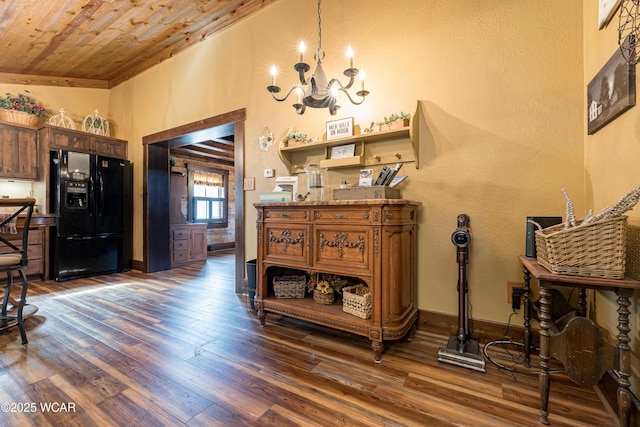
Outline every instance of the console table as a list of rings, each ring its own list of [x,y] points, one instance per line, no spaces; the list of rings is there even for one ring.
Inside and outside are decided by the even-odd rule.
[[[530,347],[530,316],[531,312],[530,293],[530,279],[531,273],[540,283],[540,383],[541,411],[540,422],[548,424],[548,405],[550,385],[549,362],[551,357],[561,362],[571,380],[576,384],[588,386],[595,385],[607,370],[616,370],[618,374],[618,384],[617,401],[620,427],[627,427],[630,423],[631,396],[629,379],[630,375],[630,337],[629,314],[630,298],[635,290],[640,290],[640,282],[629,278],[619,279],[612,279],[555,274],[538,264],[537,259],[524,256],[518,256],[524,268],[524,323],[525,328],[524,339],[525,359],[528,364]],[[586,289],[592,289],[616,292],[617,297],[618,311],[618,342],[616,346],[607,342],[601,335],[597,324],[586,318]],[[577,316],[569,321],[556,333],[551,332],[552,323],[551,286],[567,286],[579,289]]]
[[[417,217],[419,202],[391,199],[312,202],[256,203],[257,212],[257,284],[255,302],[261,324],[265,324],[266,312],[273,312],[368,337],[371,341],[375,361],[380,362],[384,341],[401,339],[413,329],[417,320],[417,309],[415,305]],[[355,278],[368,286],[372,297],[371,318],[363,319],[343,312],[340,300],[331,305],[316,304],[312,298],[275,298],[272,279],[281,275],[310,273],[334,274],[346,278]]]

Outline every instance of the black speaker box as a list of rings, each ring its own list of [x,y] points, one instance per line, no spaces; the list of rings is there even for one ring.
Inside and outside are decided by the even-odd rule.
[[[532,216],[528,216],[526,226],[526,248],[525,255],[528,257],[537,257],[536,253],[535,236],[535,232],[538,228],[533,224],[528,221],[530,220],[534,221],[542,226],[542,228],[546,228],[556,224],[560,224],[562,221],[562,217],[552,217]]]

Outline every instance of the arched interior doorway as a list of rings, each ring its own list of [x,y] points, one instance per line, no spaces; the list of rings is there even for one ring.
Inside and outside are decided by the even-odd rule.
[[[246,109],[242,109],[209,118],[143,137],[143,262],[142,269],[146,272],[162,271],[171,268],[169,239],[170,229],[168,196],[170,183],[169,150],[215,140],[224,135],[233,134],[235,182],[235,259],[236,294],[242,292],[244,275],[244,195],[243,188],[244,166],[244,122],[246,118]]]

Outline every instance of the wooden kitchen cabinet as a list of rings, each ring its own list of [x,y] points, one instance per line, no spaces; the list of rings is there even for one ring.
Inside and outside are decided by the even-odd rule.
[[[417,209],[421,203],[403,200],[378,199],[372,200],[315,202],[259,203],[254,205],[257,210],[257,285],[255,301],[261,324],[265,325],[266,313],[271,312],[296,318],[368,337],[371,341],[375,361],[380,362],[384,341],[402,339],[415,327],[418,312],[415,305],[416,285],[416,267]],[[303,298],[276,298],[273,289],[273,278],[284,275],[307,274],[311,273],[335,274],[367,285],[372,295],[372,313],[370,319],[363,319],[343,312],[340,300],[331,305],[316,304],[311,296]]]
[[[38,178],[38,169],[37,130],[31,127],[0,122],[0,177],[5,178],[30,179],[34,180]]]
[[[207,257],[207,224],[201,224],[191,223],[189,224],[174,224],[170,226],[171,239],[170,239],[172,259],[171,260],[171,266],[175,267],[188,264],[200,262],[205,262]]]
[[[96,135],[80,131],[58,127],[50,125],[45,125],[39,129],[39,139],[47,148],[55,150],[60,149],[86,153],[101,155],[114,158],[127,159],[127,141],[114,138]]]
[[[47,247],[46,240],[44,236],[45,230],[41,228],[30,228],[28,236],[28,244],[27,248],[28,258],[28,264],[24,271],[27,276],[47,279],[45,264],[47,259],[46,254]],[[17,246],[21,245],[22,228],[18,227],[17,234],[2,234],[3,237]],[[6,244],[0,242],[0,252],[7,250]],[[18,277],[18,273],[16,269],[13,276]],[[1,280],[6,282],[6,274]]]

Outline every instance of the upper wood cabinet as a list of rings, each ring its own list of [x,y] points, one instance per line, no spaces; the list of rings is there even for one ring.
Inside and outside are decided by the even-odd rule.
[[[57,127],[49,125],[46,125],[39,129],[39,138],[42,144],[51,149],[59,149],[82,152],[101,155],[116,158],[127,159],[127,141],[114,138],[90,134],[85,132]]]
[[[34,128],[4,122],[0,122],[0,177],[5,178],[32,179],[38,179],[37,135],[37,130]]]

